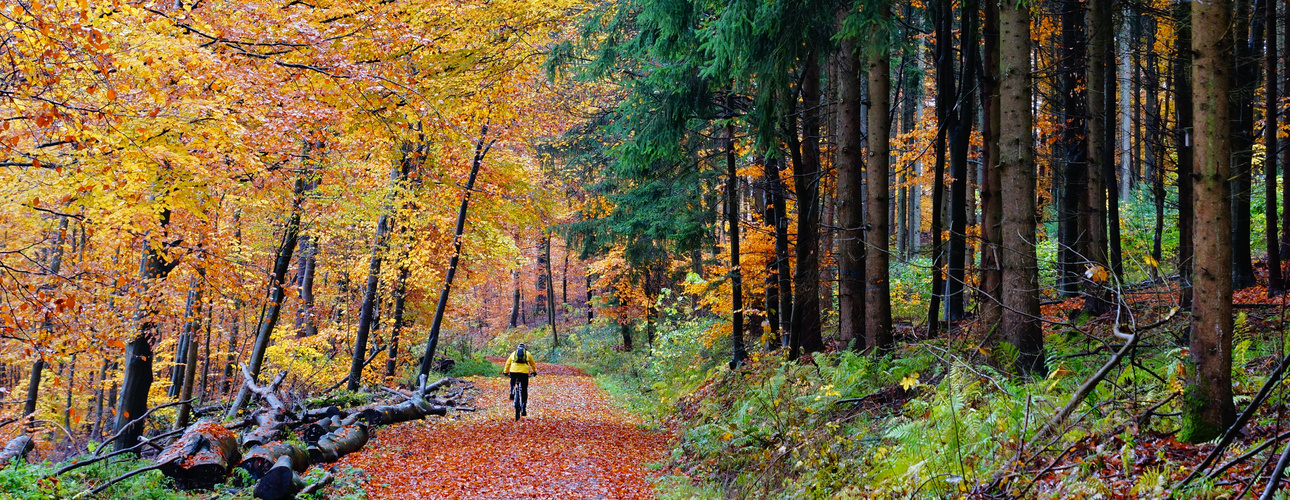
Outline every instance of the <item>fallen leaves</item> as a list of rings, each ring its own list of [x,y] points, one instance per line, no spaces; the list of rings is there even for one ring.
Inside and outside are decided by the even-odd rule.
[[[575,368],[558,365],[540,365],[530,384],[530,416],[516,423],[507,398],[508,380],[497,376],[473,380],[481,392],[476,401],[482,412],[453,415],[449,418],[405,423],[379,431],[371,443],[360,452],[343,458],[342,463],[366,470],[369,480],[367,491],[372,499],[431,498],[544,498],[630,499],[654,497],[645,464],[662,460],[668,436],[641,429],[639,420],[612,407],[594,381]]]

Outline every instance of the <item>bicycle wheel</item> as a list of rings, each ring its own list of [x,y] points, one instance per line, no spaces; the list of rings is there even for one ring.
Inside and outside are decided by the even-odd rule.
[[[512,389],[513,403],[515,414],[515,419],[516,421],[520,420],[524,405],[523,396],[523,392],[520,384],[516,384]]]

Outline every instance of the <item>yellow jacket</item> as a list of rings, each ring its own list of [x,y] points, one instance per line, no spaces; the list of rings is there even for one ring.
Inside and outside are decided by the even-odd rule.
[[[513,352],[507,360],[502,373],[531,373],[535,372],[536,362],[530,352],[525,352],[525,360],[516,361],[516,353]]]

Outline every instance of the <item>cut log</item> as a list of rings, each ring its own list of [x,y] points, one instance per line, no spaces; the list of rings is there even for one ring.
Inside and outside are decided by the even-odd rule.
[[[211,421],[199,421],[186,429],[183,435],[164,450],[155,460],[159,464],[164,464],[160,469],[165,475],[173,480],[177,488],[182,490],[201,489],[210,489],[215,485],[224,482],[232,468],[241,461],[241,455],[236,436],[228,429]]]
[[[304,473],[309,464],[306,450],[297,444],[284,441],[278,441],[255,446],[245,453],[241,462],[238,466],[247,472],[252,478],[260,479],[266,476],[281,457],[289,457],[297,472]]]
[[[269,471],[259,480],[254,490],[254,497],[259,499],[272,500],[289,499],[293,497],[306,486],[296,469],[301,467],[295,464],[299,461],[286,454],[277,459]]]
[[[332,417],[315,422],[307,426],[302,436],[306,444],[316,444],[319,439],[325,435],[342,426],[340,416],[332,416]]]
[[[22,434],[10,440],[0,452],[0,467],[15,459],[20,460],[25,460],[26,455],[35,447],[32,438],[27,434]]]
[[[349,424],[341,427],[320,438],[317,443],[308,447],[308,451],[311,463],[331,463],[348,454],[359,450],[368,441],[368,426],[363,424]]]
[[[243,435],[241,445],[245,448],[249,448],[263,444],[281,440],[289,431],[287,423],[288,419],[287,411],[282,407],[269,410],[258,412],[253,416],[256,425],[254,429]]]

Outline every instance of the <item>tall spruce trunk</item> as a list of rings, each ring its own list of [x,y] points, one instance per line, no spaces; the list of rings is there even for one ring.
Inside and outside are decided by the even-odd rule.
[[[1062,102],[1064,117],[1061,142],[1063,156],[1059,175],[1061,199],[1058,205],[1059,247],[1059,291],[1068,296],[1077,294],[1089,255],[1087,227],[1083,226],[1089,215],[1084,211],[1090,204],[1086,201],[1089,193],[1089,158],[1090,152],[1088,118],[1089,88],[1085,67],[1090,63],[1086,40],[1084,2],[1077,0],[1064,0],[1062,4],[1061,25],[1061,58],[1060,63]]]
[[[891,126],[890,51],[886,39],[873,39],[873,54],[868,60],[868,110],[867,195],[864,213],[867,222],[865,236],[866,246],[875,250],[865,255],[866,309],[864,330],[868,347],[878,352],[888,352],[893,346],[889,269],[889,228],[887,214],[890,194],[889,183]],[[890,0],[878,0],[873,4],[881,26],[887,24],[892,16]],[[872,31],[870,35],[875,38],[886,32],[880,28]]]
[[[1099,266],[1108,273],[1114,272],[1108,260],[1107,211],[1107,184],[1105,180],[1106,160],[1114,157],[1113,134],[1108,135],[1114,115],[1114,97],[1113,75],[1114,65],[1113,23],[1098,21],[1114,18],[1110,0],[1091,0],[1092,20],[1088,25],[1090,40],[1087,69],[1088,102],[1087,139],[1086,193],[1082,201],[1080,228],[1085,237],[1084,256],[1090,265]],[[1094,317],[1109,311],[1108,291],[1114,280],[1103,280],[1085,279],[1085,299],[1084,310]],[[1108,115],[1108,103],[1112,109]]]
[[[1177,158],[1178,219],[1179,223],[1178,272],[1181,278],[1180,305],[1184,310],[1190,310],[1192,306],[1193,289],[1192,276],[1194,249],[1193,152],[1193,97],[1191,37],[1191,0],[1180,0],[1175,8],[1176,32],[1173,73],[1175,93],[1175,106],[1176,122],[1174,135]]]
[[[977,0],[963,0],[961,46],[963,53],[963,63],[960,78],[963,84],[958,102],[959,116],[953,123],[950,157],[952,179],[951,183],[950,220],[948,263],[948,279],[946,285],[946,320],[959,321],[965,318],[964,292],[966,281],[967,255],[967,232],[969,212],[969,191],[968,186],[970,174],[968,154],[974,122],[975,92],[976,69],[978,65]]]
[[[999,167],[1000,152],[999,141],[1001,111],[999,90],[1000,64],[999,46],[1000,40],[998,3],[987,0],[984,6],[983,40],[984,70],[980,76],[981,96],[983,114],[982,129],[984,172],[981,188],[982,224],[981,272],[981,296],[979,301],[980,323],[989,335],[990,345],[998,342],[997,329],[1002,311],[1001,302],[1002,298],[1000,258],[1002,233],[1001,228],[1003,208]]]
[[[861,192],[864,188],[862,177],[864,166],[863,134],[861,120],[865,119],[862,110],[861,60],[854,40],[847,38],[842,42],[842,53],[838,56],[840,97],[839,108],[837,183],[838,212],[840,231],[838,240],[839,296],[839,338],[847,349],[862,351],[867,347],[865,327],[866,309],[866,232],[862,229],[865,223]]]
[[[729,231],[729,239],[732,316],[732,359],[730,363],[731,369],[740,366],[747,356],[743,336],[744,326],[742,274],[740,264],[740,198],[735,147],[734,124],[728,120],[725,129],[726,189],[726,214]]]
[[[1232,174],[1231,111],[1230,94],[1233,63],[1232,3],[1228,2],[1197,2],[1194,6],[1192,51],[1195,55],[1193,75],[1194,115],[1194,212],[1195,248],[1194,289],[1201,292],[1194,295],[1190,334],[1189,365],[1183,400],[1182,427],[1179,434],[1179,441],[1197,443],[1207,441],[1221,434],[1236,419],[1231,383],[1233,317],[1232,313],[1232,255],[1230,247],[1231,215],[1228,203],[1230,195],[1228,180]]]
[[[1002,226],[1002,247],[1008,250],[1000,256],[1002,267],[1004,308],[1001,324],[1009,340],[1019,353],[1016,367],[1023,376],[1042,378],[1046,373],[1043,337],[1040,323],[1038,269],[1035,242],[1037,220],[1036,205],[1036,176],[1034,158],[1033,117],[1031,113],[1031,34],[1029,6],[1012,2],[1001,2],[999,11],[1000,23],[1000,103],[1002,111],[1000,134],[1000,172],[1002,196],[1009,201],[1004,207]]]
[[[476,143],[471,169],[463,192],[456,223],[453,244],[453,252],[450,258],[448,270],[445,277],[445,282],[438,299],[430,330],[428,334],[426,349],[419,366],[418,377],[428,375],[433,363],[443,319],[445,314],[453,281],[456,273],[460,256],[469,200],[481,165],[486,155],[493,145],[493,141],[487,141],[488,133],[488,126],[484,125],[481,129],[480,135]]]
[[[1271,297],[1279,295],[1284,289],[1279,250],[1278,251],[1277,174],[1278,144],[1277,134],[1279,130],[1278,95],[1277,7],[1269,1],[1264,8],[1264,27],[1266,31],[1265,62],[1266,77],[1265,94],[1265,121],[1264,132],[1265,158],[1263,164],[1265,172],[1265,229],[1267,256],[1268,278],[1267,295]]]
[[[794,161],[794,174],[798,208],[796,258],[797,266],[794,278],[794,299],[790,351],[790,359],[796,359],[801,352],[812,353],[823,350],[819,297],[819,214],[820,150],[819,138],[820,126],[820,68],[815,54],[806,58],[803,69],[801,118],[802,132],[800,161]]]
[[[1232,96],[1234,101],[1232,109],[1234,128],[1231,135],[1232,153],[1230,192],[1231,227],[1230,236],[1232,286],[1236,289],[1246,288],[1255,284],[1251,250],[1251,206],[1252,166],[1254,139],[1254,97],[1259,79],[1258,66],[1258,49],[1251,39],[1261,39],[1262,20],[1251,14],[1251,0],[1236,0],[1233,24],[1235,43],[1235,85]],[[1266,0],[1258,0],[1258,5],[1263,5]],[[1197,91],[1197,103],[1201,100]]]
[[[952,0],[936,0],[934,4],[933,19],[935,35],[934,53],[936,77],[936,109],[938,128],[934,148],[934,179],[932,185],[932,199],[930,228],[932,239],[932,260],[933,264],[931,285],[932,291],[929,303],[927,320],[929,337],[936,337],[939,333],[942,303],[945,292],[945,267],[946,258],[942,235],[944,227],[944,195],[946,160],[946,146],[948,131],[955,129],[958,115],[955,105],[955,79],[953,57],[953,32]]]

